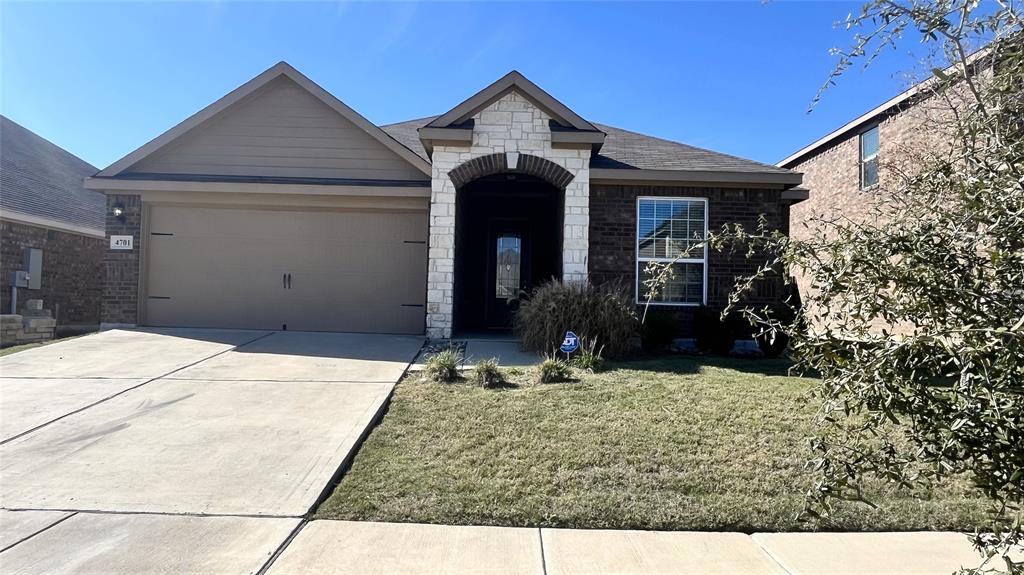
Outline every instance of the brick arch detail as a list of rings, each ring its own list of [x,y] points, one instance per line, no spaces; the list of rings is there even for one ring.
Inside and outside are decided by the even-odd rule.
[[[502,173],[511,173],[531,175],[543,179],[563,191],[574,178],[572,173],[558,164],[544,158],[528,154],[518,153],[515,169],[509,167],[509,156],[514,153],[495,153],[477,157],[467,161],[448,172],[449,177],[455,185],[457,189],[472,181],[482,177]]]

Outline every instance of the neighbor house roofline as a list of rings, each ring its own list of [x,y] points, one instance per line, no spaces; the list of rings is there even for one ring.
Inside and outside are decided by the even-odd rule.
[[[880,117],[899,107],[919,94],[923,88],[923,83],[919,83],[871,110],[861,115],[778,162],[776,166],[784,168],[791,168],[797,164],[806,157],[821,149],[826,148],[858,132],[863,127],[874,122]]]
[[[938,79],[934,76],[919,82],[878,106],[848,122],[842,126],[797,151],[778,162],[776,166],[784,168],[791,168],[807,157],[855,134],[865,127],[921,95],[933,86]],[[985,58],[991,51],[989,46],[976,51],[967,58],[968,66],[975,67],[980,64],[979,59]],[[952,74],[957,72],[957,63],[945,68],[944,73]]]
[[[287,63],[283,60],[257,76],[134,151],[99,172],[96,176],[107,177],[115,177],[152,154],[164,148],[174,141],[279,77],[287,77],[419,170],[427,176],[431,174],[430,164],[417,154],[399,142]]]
[[[97,238],[106,238],[105,230],[71,223],[53,218],[28,214],[23,213],[5,208],[0,214],[0,219],[18,223]]]

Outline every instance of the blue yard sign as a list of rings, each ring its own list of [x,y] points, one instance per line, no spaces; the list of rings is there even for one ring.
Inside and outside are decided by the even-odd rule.
[[[567,331],[559,350],[567,354],[575,352],[579,347],[579,339],[575,333],[571,331]]]

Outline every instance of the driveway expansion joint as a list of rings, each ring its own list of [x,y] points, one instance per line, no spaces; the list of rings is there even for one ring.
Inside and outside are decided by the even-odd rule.
[[[788,567],[781,561],[766,547],[762,544],[758,538],[754,537],[754,534],[747,534],[747,537],[759,548],[783,571],[789,575],[794,575],[796,572]]]
[[[174,373],[193,366],[233,350],[242,346],[234,346],[186,365],[177,368],[166,373],[152,378],[86,405],[22,432],[0,441],[0,446],[4,445],[19,438],[39,430],[56,422],[122,395],[126,393],[144,386],[155,381],[165,378]],[[240,345],[247,345],[271,335],[276,332],[268,332]],[[95,377],[87,379],[136,379],[138,378],[104,378]],[[51,379],[85,379],[87,378],[47,378]]]
[[[55,526],[69,519],[77,514],[77,512],[69,512],[67,516],[62,517],[40,529],[22,538],[7,546],[0,549],[0,554],[34,537]],[[30,511],[28,510],[17,510],[20,511]],[[39,510],[42,511],[51,511],[49,510]]]
[[[547,575],[547,564],[546,553],[544,545],[543,528],[539,527],[537,529],[540,548],[541,569],[542,575]]]
[[[304,517],[299,523],[281,543],[271,556],[255,575],[265,575],[284,551],[299,534],[304,527],[308,524],[309,520]]]
[[[296,519],[305,520],[304,515],[270,514],[219,513],[185,512],[178,512],[122,510],[86,509],[63,508],[0,507],[0,510],[16,512],[25,511],[46,511],[76,514],[117,515],[150,515],[184,517],[236,518],[259,519]]]

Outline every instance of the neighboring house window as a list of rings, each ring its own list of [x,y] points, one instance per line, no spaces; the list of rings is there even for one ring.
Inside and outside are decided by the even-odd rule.
[[[865,190],[878,184],[878,166],[879,134],[878,125],[860,134],[860,173],[861,189]]]
[[[644,282],[649,276],[645,269],[649,262],[671,262],[673,269],[672,277],[665,289],[652,300],[652,304],[665,305],[701,305],[706,299],[707,248],[703,243],[707,235],[707,200],[699,198],[666,198],[640,197],[637,204],[637,267],[636,278],[638,303],[646,302]]]

